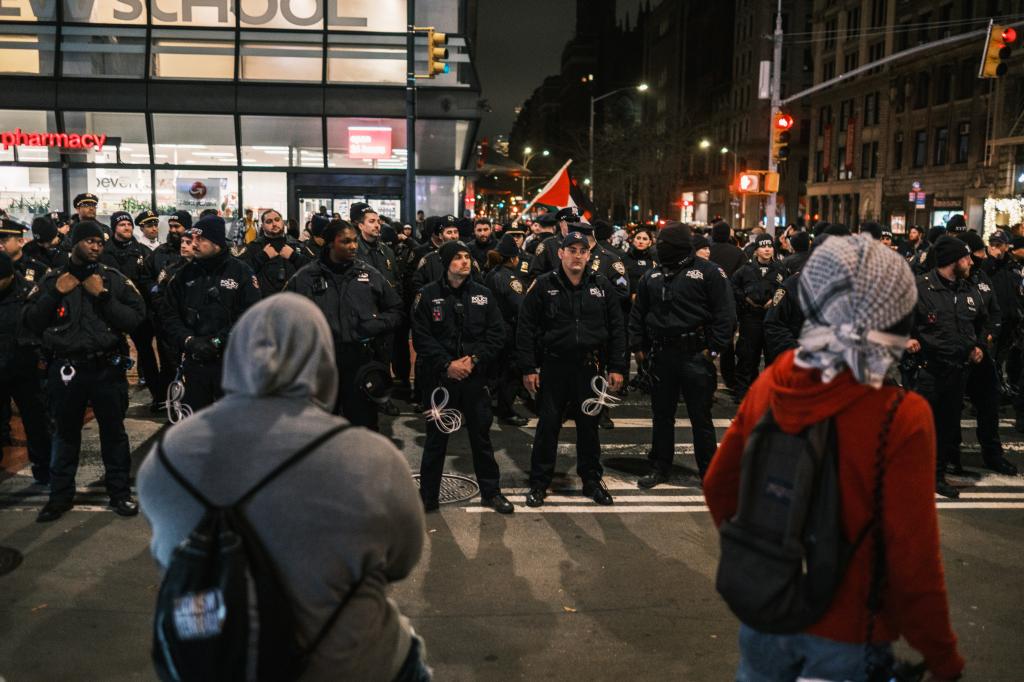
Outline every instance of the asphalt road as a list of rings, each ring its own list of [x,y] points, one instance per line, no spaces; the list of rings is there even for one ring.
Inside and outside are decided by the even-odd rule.
[[[481,508],[476,499],[446,506],[428,517],[428,544],[419,566],[409,578],[393,588],[393,596],[427,642],[427,656],[438,680],[559,679],[728,680],[735,671],[737,623],[713,590],[718,544],[698,488],[684,409],[680,409],[677,465],[671,484],[648,492],[635,488],[649,440],[649,407],[633,396],[613,412],[617,428],[601,433],[606,477],[616,505],[602,508],[581,497],[574,471],[572,422],[563,432],[554,496],[538,511],[523,506],[533,429],[495,426],[492,434],[502,471],[502,485],[518,508],[515,516],[503,517]],[[143,518],[123,519],[106,510],[102,488],[91,486],[101,475],[95,422],[86,426],[78,508],[53,524],[35,524],[34,516],[46,497],[22,467],[24,448],[5,449],[8,478],[0,483],[0,546],[19,550],[23,563],[0,579],[0,675],[5,680],[156,680],[149,663],[151,611],[160,577],[148,551],[148,527]],[[960,502],[939,502],[943,549],[955,629],[961,640],[970,680],[1019,680],[1024,666],[1024,586],[1020,560],[1024,522],[1024,478],[983,475],[956,481],[964,487]],[[416,471],[423,442],[422,419],[409,413],[382,422]],[[161,424],[141,410],[142,395],[136,397],[128,422],[137,465]],[[467,439],[459,433],[451,439],[447,471],[473,475]],[[1024,440],[1006,420],[1001,430],[1012,461],[1024,470]],[[965,429],[964,464],[981,472],[973,428]],[[720,437],[734,408],[724,395],[714,409]]]

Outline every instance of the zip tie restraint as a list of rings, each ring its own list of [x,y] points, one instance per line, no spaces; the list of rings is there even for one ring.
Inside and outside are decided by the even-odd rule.
[[[193,411],[189,405],[182,403],[185,392],[185,388],[182,378],[182,369],[180,366],[174,380],[169,384],[166,397],[166,407],[169,421],[173,424],[176,424],[192,415]]]
[[[458,410],[450,408],[446,409],[450,397],[447,388],[438,385],[432,392],[430,398],[430,408],[426,415],[428,421],[433,421],[438,429],[443,433],[450,434],[459,430],[462,426],[463,416]],[[440,403],[436,402],[440,395]]]
[[[582,412],[589,416],[598,416],[604,407],[616,407],[620,404],[621,399],[607,392],[608,386],[608,382],[606,377],[602,375],[595,375],[591,381],[591,387],[597,397],[584,400],[581,406]]]

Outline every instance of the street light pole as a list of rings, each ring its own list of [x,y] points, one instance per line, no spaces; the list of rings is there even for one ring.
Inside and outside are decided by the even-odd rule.
[[[777,171],[777,164],[774,157],[773,140],[774,123],[781,109],[781,71],[783,40],[782,19],[782,0],[778,0],[774,38],[774,45],[771,84],[771,115],[769,127],[769,141],[768,170],[773,172]],[[766,229],[768,234],[774,235],[776,226],[777,194],[773,192],[768,195],[766,205]]]
[[[639,92],[643,92],[647,91],[649,86],[644,82],[636,86],[620,88],[596,97],[591,96],[590,101],[589,122],[589,198],[593,202],[595,181],[594,158],[594,142],[595,104],[604,99],[622,92],[634,89]]]

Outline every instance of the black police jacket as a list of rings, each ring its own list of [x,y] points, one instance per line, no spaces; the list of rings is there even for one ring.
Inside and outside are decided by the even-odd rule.
[[[43,347],[55,358],[71,358],[89,354],[120,351],[124,349],[124,334],[132,332],[146,317],[145,302],[133,283],[120,272],[101,263],[96,263],[95,272],[103,281],[105,293],[98,297],[87,293],[81,283],[64,296],[56,290],[56,281],[72,264],[58,270],[50,270],[30,295],[23,313],[25,323],[31,331],[41,337]]]
[[[1008,254],[1002,258],[988,257],[983,263],[982,268],[990,278],[994,290],[1001,314],[1001,319],[1004,330],[1013,328],[1024,316],[1022,309],[1022,301],[1024,301],[1024,291],[1022,291],[1022,273]]]
[[[302,245],[292,237],[281,237],[270,239],[262,234],[247,245],[240,259],[256,274],[262,295],[267,296],[283,290],[289,279],[303,266],[309,262],[302,252]],[[291,247],[293,252],[287,260],[280,255],[270,258],[263,250],[269,243],[279,252],[286,246]]]
[[[48,268],[59,268],[64,266],[67,261],[67,254],[57,247],[48,247],[37,240],[33,240],[25,244],[23,252],[26,256],[40,262]]]
[[[475,239],[468,244],[469,251],[472,258],[480,269],[486,268],[487,264],[487,256],[488,252],[497,250],[497,242],[493,237],[482,243]]]
[[[621,301],[628,299],[630,292],[630,284],[625,264],[620,256],[598,243],[592,248],[588,267],[590,271],[604,276],[613,286]],[[559,269],[561,265],[559,260]]]
[[[194,259],[182,267],[169,281],[161,303],[161,325],[171,343],[178,348],[184,348],[186,339],[191,336],[220,339],[224,349],[231,328],[247,308],[261,300],[260,284],[249,266],[225,251],[216,256],[205,259]]]
[[[35,350],[39,343],[37,339],[22,321],[22,312],[30,293],[34,286],[19,273],[15,273],[13,280],[5,290],[0,290],[0,378],[8,376],[16,371],[24,371],[26,363],[30,368],[36,363]]]
[[[624,259],[628,275],[631,292],[636,293],[638,289],[640,280],[645,274],[658,266],[653,247],[640,251],[631,246]]]
[[[49,268],[43,263],[28,256],[23,252],[21,258],[14,262],[15,269],[30,285],[41,282]]]
[[[920,342],[925,359],[953,365],[963,365],[974,347],[984,347],[982,335],[986,326],[987,311],[978,291],[969,280],[960,279],[948,284],[943,281],[935,269],[917,278],[918,300],[914,310],[911,336]]]
[[[453,289],[446,277],[429,283],[417,292],[412,311],[412,331],[414,348],[428,376],[441,374],[450,362],[465,356],[476,356],[477,360],[474,372],[484,372],[497,358],[505,343],[505,328],[497,302],[491,290],[469,278],[457,289]]]
[[[390,333],[404,321],[402,301],[397,292],[381,272],[357,259],[342,266],[326,262],[323,257],[301,268],[286,286],[286,290],[295,292],[312,300],[326,317],[336,344],[351,344],[367,342]],[[341,365],[346,359],[339,356],[336,361]]]
[[[374,268],[401,294],[401,280],[398,260],[392,248],[378,239],[375,244],[368,243],[360,235],[358,238],[357,257]]]
[[[741,314],[754,314],[763,316],[765,309],[772,301],[777,290],[781,288],[786,276],[786,270],[779,260],[772,259],[766,264],[762,264],[755,259],[741,267],[732,277],[732,281],[738,309]]]
[[[547,356],[573,361],[586,353],[598,351],[609,371],[624,374],[628,371],[628,361],[625,324],[618,294],[607,279],[586,269],[579,287],[571,284],[560,265],[557,271],[542,275],[529,288],[520,309],[516,339],[517,364],[524,374],[535,373]]]
[[[785,269],[787,277],[794,275],[800,272],[806,263],[810,256],[810,251],[804,251],[791,254],[785,257],[782,262]]]
[[[542,275],[556,270],[561,267],[560,261],[558,257],[558,249],[560,248],[562,239],[560,236],[552,235],[545,238],[537,245],[533,254],[533,260],[530,266],[530,275],[534,280]]]
[[[165,278],[168,268],[184,259],[180,254],[180,245],[174,246],[169,243],[163,243],[151,252],[144,262],[144,274],[143,278],[147,288],[142,291],[147,300],[151,299]]]
[[[702,258],[691,256],[675,267],[662,265],[646,273],[640,280],[629,319],[629,346],[632,351],[649,350],[653,341],[698,332],[703,334],[711,351],[720,352],[730,345],[736,322],[735,304],[728,277],[720,267]]]
[[[499,309],[506,326],[507,347],[515,346],[515,333],[519,312],[525,293],[525,287],[518,275],[518,266],[514,268],[499,266],[488,272],[485,278],[485,286],[492,291],[497,301]]]
[[[787,350],[797,347],[805,317],[798,301],[799,272],[785,279],[782,288],[776,291],[772,304],[768,309],[765,315],[763,328],[769,363]]]
[[[133,238],[125,242],[121,242],[115,237],[105,242],[103,251],[100,257],[101,262],[119,271],[135,283],[140,292],[145,290],[145,272],[144,265],[146,259],[153,251]]]
[[[998,338],[1001,330],[1002,320],[1001,310],[998,304],[996,293],[991,278],[981,268],[975,260],[968,280],[974,286],[981,298],[986,311],[985,325],[982,336],[986,338],[990,335],[994,341]]]
[[[748,262],[748,258],[742,249],[729,242],[713,242],[710,247],[710,255],[709,260],[719,265],[726,273],[730,278],[744,265]]]

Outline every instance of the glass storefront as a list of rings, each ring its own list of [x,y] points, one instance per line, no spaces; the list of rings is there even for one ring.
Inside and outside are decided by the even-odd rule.
[[[70,211],[74,195],[88,191],[100,197],[99,217],[106,220],[113,211],[153,209],[163,216],[183,207],[194,213],[213,207],[231,221],[251,208],[255,214],[272,207],[303,224],[315,203],[345,216],[352,201],[371,200],[387,215],[398,218],[414,204],[404,200],[404,174],[410,160],[404,109],[406,68],[406,1],[399,0],[0,0],[0,91],[25,94],[6,99],[0,112],[0,207],[22,221],[50,211]],[[476,104],[479,88],[465,41],[465,0],[417,3],[415,22],[449,32],[450,73],[416,83],[421,91],[416,133],[416,209],[429,213],[461,213],[464,180],[479,119]],[[21,88],[35,79],[46,86]]]

